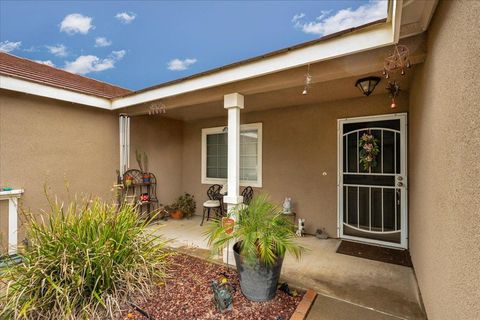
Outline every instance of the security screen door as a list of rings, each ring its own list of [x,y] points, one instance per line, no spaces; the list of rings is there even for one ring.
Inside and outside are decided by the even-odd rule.
[[[338,228],[340,237],[365,242],[394,247],[407,248],[408,244],[407,215],[407,164],[406,149],[407,119],[406,114],[389,115],[346,119],[338,120],[339,143],[338,154]],[[378,148],[378,152],[374,159],[376,163],[365,168],[361,160],[366,158],[361,152],[363,148],[360,142],[364,134],[372,135]]]

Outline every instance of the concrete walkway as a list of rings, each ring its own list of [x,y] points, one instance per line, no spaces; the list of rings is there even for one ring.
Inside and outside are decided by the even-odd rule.
[[[405,267],[335,253],[340,241],[336,239],[320,240],[311,236],[299,239],[300,243],[309,249],[300,261],[296,261],[293,257],[287,255],[282,270],[282,278],[292,285],[301,288],[311,288],[319,294],[307,318],[313,320],[320,319],[375,319],[427,319],[421,307],[416,280],[412,269]],[[188,253],[207,258],[209,254],[207,243],[203,234],[206,228],[199,226],[201,218],[197,216],[191,219],[163,221],[153,227],[166,238],[171,240],[170,246]]]

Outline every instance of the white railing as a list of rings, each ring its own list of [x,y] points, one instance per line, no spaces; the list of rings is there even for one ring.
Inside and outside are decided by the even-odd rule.
[[[24,191],[23,189],[15,189],[17,190],[0,191],[0,201],[8,201],[8,254],[12,255],[16,254],[17,250],[18,238],[17,230],[18,214],[18,199],[20,198]]]

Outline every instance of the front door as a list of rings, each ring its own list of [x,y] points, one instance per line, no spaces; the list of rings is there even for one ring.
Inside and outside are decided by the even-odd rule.
[[[338,161],[338,230],[340,238],[349,239],[393,247],[408,248],[407,211],[407,164],[406,149],[407,119],[406,114],[389,115],[343,119],[338,120]]]

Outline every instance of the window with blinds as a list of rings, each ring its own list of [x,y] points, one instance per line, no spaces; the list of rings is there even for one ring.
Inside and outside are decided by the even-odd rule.
[[[227,178],[228,166],[228,134],[224,131],[224,127],[219,127],[215,128],[202,129],[202,183],[210,184],[215,183],[225,183]],[[261,123],[241,125],[240,144],[240,179],[242,185],[261,186],[261,147],[262,127]]]

